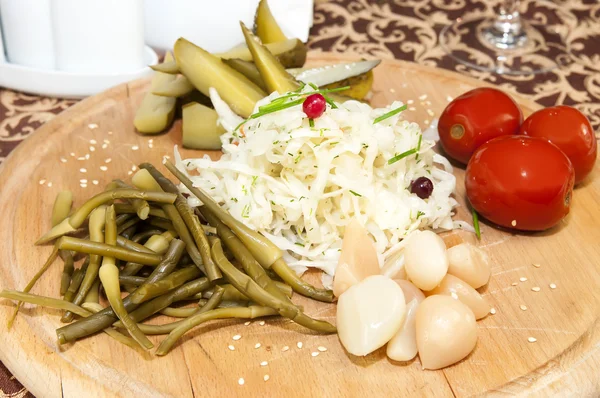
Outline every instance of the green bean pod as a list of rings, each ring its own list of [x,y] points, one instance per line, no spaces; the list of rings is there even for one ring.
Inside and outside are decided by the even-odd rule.
[[[117,189],[103,192],[93,197],[86,202],[70,216],[55,226],[37,241],[36,245],[45,243],[74,231],[81,226],[93,210],[99,206],[106,203],[111,202],[117,199],[141,199],[149,201],[153,201],[159,203],[174,203],[176,195],[163,192],[144,192],[132,189]]]
[[[116,246],[109,245],[101,243],[92,242],[81,239],[66,236],[60,238],[57,242],[58,249],[72,250],[79,253],[94,254],[101,256],[109,256],[114,257],[119,260],[137,262],[145,265],[154,266],[158,265],[162,259],[161,255],[132,251]]]
[[[334,333],[338,330],[328,322],[316,320],[309,317],[301,311],[298,307],[291,303],[280,299],[263,289],[251,278],[233,266],[227,259],[224,254],[219,240],[216,238],[211,248],[213,259],[231,284],[252,300],[261,305],[267,306],[276,309],[280,315],[290,319],[299,324],[313,330],[325,333]]]
[[[196,267],[187,267],[177,271],[175,271],[168,276],[154,283],[146,283],[134,292],[131,299],[136,304],[152,299],[180,286],[189,281],[200,276],[200,270]]]
[[[153,252],[157,254],[164,254],[169,247],[170,242],[174,239],[174,235],[171,231],[167,231],[161,234],[152,236],[148,239],[144,245],[144,247]],[[143,264],[132,262],[128,262],[123,269],[121,274],[125,276],[131,276],[136,274],[143,266]]]
[[[142,199],[129,199],[127,200],[135,210],[136,214],[142,220],[146,220],[150,212],[150,207],[147,201]],[[122,180],[117,179],[112,182],[116,185],[116,188],[121,188],[130,189],[134,188],[122,181]]]
[[[63,296],[65,295],[69,287],[74,270],[74,261],[73,257],[72,252],[68,251],[60,251],[59,256],[63,259],[64,263],[63,270],[61,276],[60,291],[60,295]]]
[[[134,235],[131,239],[133,242],[142,244],[140,242],[145,241],[149,238],[154,235],[159,235],[164,231],[162,231],[158,229],[149,229],[140,232]]]
[[[62,191],[58,193],[53,206],[51,222],[52,227],[53,227],[60,223],[69,216],[73,200],[73,195],[71,191]]]
[[[176,194],[175,206],[181,217],[189,230],[200,253],[202,261],[207,273],[208,278],[212,281],[222,278],[222,274],[212,260],[210,253],[210,246],[199,220],[185,199],[176,186],[152,165],[148,163],[143,163],[139,165],[140,169],[146,169],[164,191]]]
[[[116,243],[117,245],[126,249],[139,252],[150,253],[152,254],[156,252],[146,247],[145,246],[135,242],[132,240],[124,238],[123,237],[119,235],[117,238],[117,242]]]

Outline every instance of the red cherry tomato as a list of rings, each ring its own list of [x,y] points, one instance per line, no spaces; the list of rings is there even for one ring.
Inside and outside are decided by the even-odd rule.
[[[520,133],[528,136],[545,138],[560,148],[569,158],[575,170],[575,184],[579,183],[587,177],[594,167],[597,155],[597,144],[593,129],[585,115],[575,108],[562,105],[539,110],[530,115],[521,126]]]
[[[522,113],[519,107],[510,96],[499,90],[491,88],[479,88],[467,92],[456,98],[445,108],[439,120],[438,129],[441,144],[444,150],[449,156],[458,161],[466,164],[475,150],[486,142],[499,136],[517,134],[523,119]]]
[[[475,210],[482,216],[500,226],[528,231],[540,231],[552,227],[567,215],[569,211],[574,180],[574,170],[567,156],[556,146],[544,139],[524,136],[507,136],[494,139],[481,146],[472,156],[467,166],[465,180],[467,197]]]

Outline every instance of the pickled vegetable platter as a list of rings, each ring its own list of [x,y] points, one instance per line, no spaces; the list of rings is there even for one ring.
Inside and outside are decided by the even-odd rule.
[[[315,334],[285,319],[268,318],[263,321],[226,321],[216,326],[208,324],[186,336],[165,357],[145,356],[102,335],[57,348],[55,329],[61,327],[60,312],[25,305],[10,332],[5,327],[14,309],[9,305],[0,306],[1,359],[32,392],[40,396],[75,395],[82,390],[101,395],[189,396],[219,393],[233,396],[330,395],[341,392],[354,396],[374,391],[396,395],[466,396],[491,391],[515,392],[532,391],[598,391],[598,273],[594,266],[600,257],[597,246],[600,216],[593,205],[600,192],[597,165],[592,181],[577,190],[568,220],[561,227],[544,234],[514,235],[481,224],[482,240],[478,243],[473,234],[456,231],[442,236],[449,247],[465,241],[483,246],[493,260],[492,279],[482,293],[496,313],[478,322],[479,344],[468,358],[456,365],[440,371],[423,371],[418,360],[403,364],[389,361],[383,348],[365,357],[349,357],[335,335]],[[115,178],[127,180],[142,162],[153,162],[164,175],[171,176],[160,163],[164,155],[172,156],[173,145],[182,145],[181,122],[176,120],[167,134],[146,137],[135,133],[133,123],[136,112],[151,83],[143,81],[116,88],[100,96],[85,100],[48,124],[16,150],[0,169],[0,210],[7,215],[0,222],[5,238],[0,250],[0,289],[23,288],[49,255],[52,248],[32,246],[50,227],[49,210],[58,191],[72,189],[76,207]],[[415,111],[407,111],[404,116],[425,128],[432,119],[428,111],[439,115],[451,98],[480,84],[450,73],[396,61],[385,61],[374,70],[372,106],[386,106],[395,99],[413,100]],[[308,316],[335,323],[335,305],[293,296]],[[47,296],[57,296],[62,267],[54,265],[32,292]],[[308,54],[308,67],[357,60],[326,54]],[[517,99],[526,116],[538,108],[535,104]],[[468,220],[472,217],[465,206],[458,208],[458,219]],[[458,184],[456,199],[464,205],[464,189]],[[305,278],[318,286],[319,275],[311,272]],[[199,157],[198,152],[183,148],[183,157]],[[455,168],[458,181],[462,181],[462,171]],[[207,153],[215,159],[220,155],[216,151]],[[161,341],[151,336],[153,344]]]

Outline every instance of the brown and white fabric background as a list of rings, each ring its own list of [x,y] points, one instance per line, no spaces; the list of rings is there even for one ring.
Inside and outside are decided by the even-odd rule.
[[[458,17],[465,18],[491,14],[499,0],[316,0],[314,23],[309,41],[310,50],[360,54],[370,58],[395,58],[448,69],[498,85],[510,92],[517,92],[545,106],[564,104],[575,106],[586,114],[597,132],[600,127],[600,2],[596,0],[523,0],[520,7],[526,18],[534,23],[548,26],[560,33],[571,55],[561,60],[565,67],[545,74],[514,77],[497,75],[473,70],[457,63],[443,51],[438,42],[438,34],[443,27]],[[37,97],[0,88],[0,163],[23,140],[44,123],[72,105],[76,101]],[[31,396],[0,362],[0,398],[19,398]],[[538,57],[553,57],[552,51],[540,51]]]

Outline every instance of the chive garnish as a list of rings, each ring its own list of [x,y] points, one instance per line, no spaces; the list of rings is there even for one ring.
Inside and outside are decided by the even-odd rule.
[[[353,195],[358,197],[362,197],[362,195],[352,190],[349,190],[349,192],[353,194]]]
[[[311,118],[309,118],[309,126],[312,128],[314,128],[314,120]]]
[[[327,103],[333,108],[331,109],[338,109],[337,105],[334,103],[332,99],[327,96],[324,95],[324,98]]]
[[[418,142],[416,149],[416,158],[414,159],[418,160],[419,158],[419,152],[421,147],[422,139],[422,134],[420,134]]]
[[[404,105],[400,107],[390,111],[379,117],[374,120],[373,124],[375,124],[393,116],[407,109],[407,105]]]
[[[479,222],[478,213],[474,210],[476,209],[472,209],[473,224],[477,238],[480,239],[481,239],[481,235]]]
[[[417,152],[416,148],[414,148],[409,150],[408,150],[400,154],[395,156],[388,160],[388,165],[390,165],[406,157],[416,153]]]

